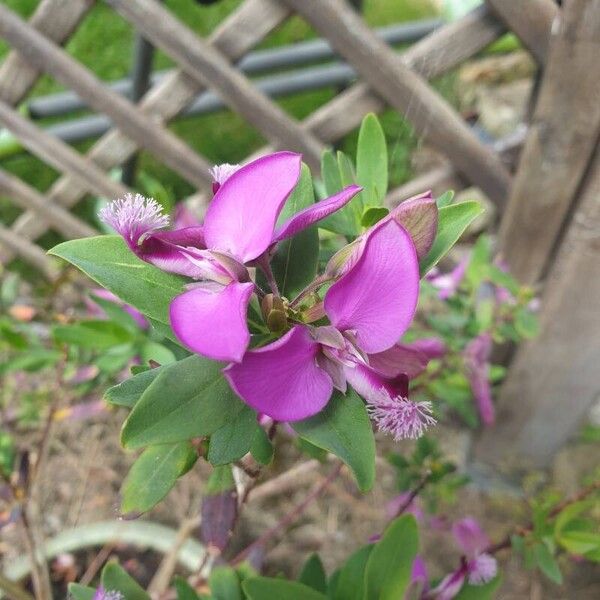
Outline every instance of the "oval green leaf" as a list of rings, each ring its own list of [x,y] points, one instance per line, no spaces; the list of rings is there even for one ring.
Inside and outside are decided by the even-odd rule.
[[[301,437],[314,445],[332,453],[341,459],[353,472],[360,490],[365,492],[371,489],[375,478],[375,443],[371,425],[363,400],[350,388],[346,395],[336,391],[325,408],[320,413],[306,420],[290,423]]]

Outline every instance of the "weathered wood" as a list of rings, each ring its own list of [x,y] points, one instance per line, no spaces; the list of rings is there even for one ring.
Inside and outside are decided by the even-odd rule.
[[[112,6],[174,60],[178,63],[179,67],[202,84],[211,86],[229,106],[253,125],[279,149],[285,148],[302,152],[306,162],[314,168],[318,168],[324,147],[317,138],[291,118],[276,104],[260,91],[239,71],[234,68],[218,50],[200,38],[192,31],[175,18],[168,10],[153,0],[105,0]]]
[[[491,198],[500,203],[506,199],[510,183],[510,176],[498,158],[476,138],[456,112],[417,75],[398,61],[394,52],[370,30],[357,14],[341,0],[331,0],[324,2],[317,0],[283,0],[287,5],[295,9],[315,27],[353,66],[362,77],[393,107],[406,115],[418,133],[450,158],[457,168],[482,189]]]
[[[130,190],[119,182],[111,179],[94,163],[81,155],[59,139],[52,136],[36,126],[5,103],[0,100],[0,122],[15,135],[26,148],[59,171],[68,173],[76,179],[90,191],[109,198],[123,196]]]
[[[210,37],[210,42],[232,60],[237,60],[287,17],[290,11],[275,0],[246,0],[242,6],[222,23]],[[141,101],[140,107],[149,118],[161,122],[170,120],[186,107],[191,100],[205,88],[183,71],[176,71],[152,88]],[[117,129],[113,129],[97,141],[86,155],[101,168],[108,170],[126,161],[139,147],[136,142]],[[48,193],[50,199],[68,207],[75,205],[86,194],[86,189],[70,176],[63,176],[57,180]],[[36,215],[29,212],[20,216],[13,225],[15,232],[30,239],[35,239],[44,233],[46,226]],[[6,264],[15,254],[8,248],[0,249],[0,260]]]
[[[531,53],[538,63],[544,64],[548,53],[549,38],[548,34],[555,18],[559,16],[560,10],[557,4],[552,0],[528,0],[524,1],[504,0],[486,0],[494,13],[498,15],[521,40],[525,46]]]
[[[126,99],[108,88],[89,71],[72,58],[64,51],[35,30],[6,7],[0,4],[0,36],[23,55],[25,59],[37,68],[51,75],[65,85],[73,89],[94,109],[109,116],[116,125],[171,168],[193,184],[199,186],[207,186],[211,179],[209,173],[210,165],[180,139],[159,124],[149,120]]]
[[[29,263],[42,273],[45,277],[51,281],[56,280],[59,272],[52,260],[41,248],[15,233],[10,229],[0,224],[0,242],[10,248],[25,261]]]
[[[59,44],[64,43],[75,30],[83,18],[94,4],[96,0],[41,0],[36,10],[29,21],[30,25],[48,38]],[[41,71],[28,63],[17,51],[11,51],[0,66],[0,98],[13,106],[19,103],[32,88],[40,77]]]
[[[391,207],[395,206],[404,200],[424,191],[430,189],[436,193],[442,193],[450,189],[456,191],[464,188],[468,185],[449,161],[444,161],[444,163],[390,191],[386,199],[386,204]],[[512,133],[495,141],[492,145],[492,149],[501,156],[508,168],[512,170],[518,152],[522,145],[526,136],[526,127],[521,127]]]
[[[482,6],[474,10],[455,22],[439,28],[397,56],[397,60],[429,79],[438,76],[453,68],[494,41],[506,31],[504,25],[491,15],[486,7]],[[366,83],[361,82],[355,84],[312,113],[302,122],[302,126],[308,129],[325,142],[334,142],[359,126],[366,113],[383,111],[387,104]],[[188,198],[192,205],[196,206],[200,214],[209,200],[209,195],[201,192]],[[250,159],[270,152],[272,147],[266,146],[253,153]],[[456,174],[454,169],[453,182]]]
[[[524,283],[536,283],[546,271],[559,235],[575,199],[580,182],[598,140],[600,127],[600,0],[569,0],[562,11],[562,18],[555,23],[547,64],[531,126],[521,158],[510,199],[500,232],[500,248],[514,275]]]
[[[33,210],[54,228],[68,238],[89,236],[97,233],[95,229],[85,223],[60,206],[51,203],[40,193],[26,184],[18,178],[0,168],[0,190],[9,196],[14,203],[27,210]]]
[[[600,401],[600,346],[598,339],[600,324],[600,151],[598,147],[580,195],[580,201],[560,251],[547,280],[542,300],[540,337],[520,346],[500,394],[496,427],[484,432],[476,447],[476,460],[487,464],[526,468],[526,460],[538,465],[547,465],[557,450],[576,432],[591,407]]]

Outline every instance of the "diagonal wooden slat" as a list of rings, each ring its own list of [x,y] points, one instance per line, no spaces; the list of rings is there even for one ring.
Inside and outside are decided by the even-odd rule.
[[[135,139],[141,145],[190,182],[200,187],[207,185],[210,181],[209,170],[211,166],[180,139],[159,124],[151,122],[129,101],[111,90],[63,50],[47,39],[7,8],[0,4],[0,36],[23,55],[27,61],[55,78],[78,93],[94,109],[109,116],[119,128]]]
[[[544,64],[548,53],[549,33],[553,21],[559,16],[560,10],[557,4],[552,0],[528,0],[524,2],[516,2],[512,0],[486,0],[494,13],[498,15],[521,40],[539,64]]]
[[[455,22],[439,28],[397,56],[397,60],[426,78],[434,78],[452,69],[500,37],[507,29],[494,17],[485,6],[480,6]],[[302,126],[310,130],[325,142],[334,142],[359,126],[365,114],[369,112],[381,112],[386,106],[385,101],[374,92],[366,83],[360,82],[338,95],[303,120]],[[208,195],[200,193],[191,197],[192,203],[200,209],[208,203]],[[272,151],[270,147],[263,147],[251,156],[255,157]],[[457,181],[458,174],[452,166],[452,175],[445,179],[449,182]]]
[[[232,67],[219,51],[199,37],[179,21],[166,9],[154,0],[105,0],[123,16],[138,28],[149,39],[177,62],[179,67],[202,84],[211,86],[229,106],[247,120],[280,149],[285,148],[302,152],[307,163],[315,169],[319,168],[321,154],[325,148],[317,138],[291,118],[275,103],[259,90],[239,71]]]
[[[59,44],[65,42],[76,29],[81,21],[95,3],[95,0],[41,0],[36,10],[29,21],[30,25],[48,38]],[[36,83],[42,73],[28,62],[16,51],[11,51],[0,66],[0,98],[12,105],[18,104]]]
[[[514,275],[523,282],[532,284],[542,278],[549,265],[551,254],[577,197],[578,187],[600,136],[600,64],[598,57],[600,50],[600,0],[571,0],[562,11],[561,18],[553,29],[554,33],[533,119],[521,158],[514,185],[500,232],[500,248]]]
[[[58,269],[50,257],[38,246],[29,241],[8,228],[0,224],[0,243],[12,249],[14,253],[18,255],[41,272],[45,277],[51,281],[56,280],[58,273]]]
[[[69,174],[76,179],[89,190],[99,195],[108,197],[123,196],[130,190],[124,185],[108,177],[95,163],[84,157],[60,140],[52,136],[36,126],[5,103],[0,100],[0,122],[7,128],[33,153],[56,169]]]
[[[42,194],[19,179],[0,168],[0,190],[10,196],[14,203],[27,210],[32,210],[47,221],[54,228],[68,238],[73,237],[84,237],[97,234],[96,230],[72,214],[67,210],[55,204],[49,202]]]
[[[353,66],[362,77],[392,106],[406,115],[419,134],[450,158],[457,168],[497,203],[505,202],[510,183],[510,176],[498,157],[478,140],[454,110],[417,75],[408,69],[397,60],[394,52],[371,31],[357,14],[341,0],[329,0],[325,3],[318,0],[282,0],[290,7],[297,11],[337,49]]]
[[[210,37],[210,42],[232,60],[237,60],[287,17],[291,11],[274,0],[246,0],[242,6],[222,23]],[[159,122],[168,121],[182,111],[195,96],[206,88],[182,71],[178,71],[167,77],[147,93],[140,103],[140,107],[148,117]],[[117,129],[113,129],[97,141],[86,155],[101,168],[107,170],[122,164],[139,148],[136,142]],[[85,195],[86,189],[70,176],[63,176],[57,180],[48,193],[50,199],[68,207],[73,206]],[[37,216],[29,212],[20,216],[13,225],[14,232],[29,239],[35,239],[44,233],[47,227]],[[6,264],[15,254],[5,246],[0,254],[0,260]]]

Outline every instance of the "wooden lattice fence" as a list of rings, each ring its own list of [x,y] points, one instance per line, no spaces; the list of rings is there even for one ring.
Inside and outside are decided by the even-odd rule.
[[[0,123],[12,132],[28,150],[62,174],[43,194],[0,168],[0,190],[24,211],[10,227],[0,224],[0,260],[5,264],[18,254],[53,279],[57,268],[35,241],[50,228],[67,238],[95,234],[93,228],[69,212],[87,193],[111,197],[124,195],[128,187],[108,177],[107,171],[128,161],[140,148],[148,151],[197,189],[196,202],[207,202],[211,164],[165,127],[201,92],[209,88],[267,139],[271,147],[301,151],[307,164],[318,171],[321,151],[357,127],[365,114],[391,107],[409,118],[417,134],[446,157],[447,163],[390,193],[389,202],[394,204],[414,192],[442,184],[478,186],[504,213],[500,234],[500,247],[519,280],[536,285],[547,273],[552,274],[541,320],[564,319],[571,304],[564,291],[582,278],[595,281],[591,297],[598,304],[598,266],[590,267],[589,254],[598,253],[597,232],[588,235],[575,211],[598,224],[598,161],[591,158],[597,146],[600,122],[598,41],[600,37],[600,0],[566,0],[562,9],[552,0],[492,0],[456,22],[443,26],[399,54],[378,38],[344,0],[247,0],[205,40],[174,17],[158,0],[105,0],[109,5],[178,65],[135,104],[113,91],[61,48],[94,5],[94,0],[42,0],[28,23],[0,3],[0,35],[13,49],[0,67]],[[508,31],[516,33],[543,71],[533,118],[515,176],[502,156],[507,145],[485,146],[459,115],[426,82],[453,69]],[[235,67],[235,63],[294,13],[301,15],[356,71],[360,80],[300,122],[289,116]],[[42,74],[47,74],[78,94],[93,110],[109,117],[115,127],[96,141],[84,156],[23,117],[17,109]],[[554,344],[565,332],[548,326],[539,341],[521,349],[515,370],[510,376],[500,405],[513,407],[515,391],[540,344]],[[579,349],[576,355],[589,382],[578,401],[579,418],[597,395],[598,379]],[[540,461],[574,429],[576,418],[542,447],[524,443],[518,447]],[[536,414],[538,398],[549,391],[534,381],[529,387],[530,402],[520,402],[520,407]],[[501,434],[516,436],[521,430],[519,420],[507,414]],[[488,439],[487,461],[504,453],[501,438]],[[584,348],[598,361],[600,354],[589,333],[581,332]],[[569,375],[564,373],[559,388],[568,391]],[[592,324],[600,325],[598,314],[589,307]]]

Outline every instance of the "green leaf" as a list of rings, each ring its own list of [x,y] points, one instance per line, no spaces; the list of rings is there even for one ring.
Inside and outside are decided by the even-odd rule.
[[[587,531],[567,528],[561,531],[558,541],[567,551],[573,554],[585,555],[600,549],[600,534],[593,531]]]
[[[367,207],[364,211],[361,218],[361,225],[366,228],[370,227],[378,222],[382,219],[389,214],[389,209],[382,207]]]
[[[533,548],[534,555],[537,565],[544,574],[552,581],[560,585],[563,580],[558,564],[545,543],[539,542]]]
[[[78,268],[103,287],[114,293],[126,303],[133,306],[149,317],[165,325],[169,325],[168,311],[171,300],[177,295],[183,292],[185,280],[178,276],[167,273],[137,258],[128,248],[120,236],[112,235],[92,237],[68,241],[55,246],[49,253],[64,259]]]
[[[319,252],[319,240],[317,226],[313,226],[300,232],[291,238],[279,243],[271,264],[281,294],[288,298],[293,298],[315,278],[317,271]],[[303,164],[299,182],[288,199],[280,216],[278,223],[282,223],[300,211],[314,203],[314,193],[312,179],[309,168]]]
[[[174,444],[166,444],[148,447],[135,462],[124,481],[121,490],[121,515],[139,515],[148,511],[164,498],[176,483],[177,479],[188,471],[197,459],[197,454],[189,442],[181,442]]]
[[[211,598],[214,600],[242,600],[243,596],[238,575],[232,567],[220,566],[214,568],[211,572],[209,578],[209,585],[211,592]]]
[[[235,482],[230,465],[223,465],[215,467],[207,482],[206,489],[206,495],[216,495],[230,490],[235,489]]]
[[[147,341],[140,349],[140,356],[143,363],[149,363],[151,360],[161,365],[166,365],[174,363],[176,360],[175,356],[171,350],[159,343],[151,341]]]
[[[121,437],[122,444],[128,448],[136,448],[144,445],[176,442],[209,435],[234,418],[244,406],[231,389],[221,372],[223,365],[200,356],[193,355],[174,364],[166,366],[149,386],[135,405],[124,424]]]
[[[128,600],[150,600],[150,597],[139,585],[118,563],[111,561],[103,568],[101,579],[102,585],[106,591],[118,591]]]
[[[328,150],[323,152],[321,159],[321,172],[327,195],[329,196],[333,195],[342,190],[343,186],[337,161],[332,151]]]
[[[243,589],[249,600],[326,600],[325,596],[309,587],[297,582],[265,577],[256,577],[243,582]]]
[[[104,399],[112,405],[121,406],[131,408],[135,405],[143,393],[160,373],[166,367],[159,367],[141,372],[126,380],[121,383],[107,389],[104,395]]]
[[[72,600],[93,600],[96,591],[94,588],[83,586],[79,584],[75,583],[69,583],[68,588],[69,598],[72,598]]]
[[[526,307],[522,307],[517,310],[514,319],[514,325],[517,332],[523,339],[530,339],[534,338],[538,335],[540,330],[538,317]]]
[[[481,585],[472,585],[468,584],[464,585],[454,600],[492,600],[495,596],[495,594],[502,582],[502,578],[498,575],[493,579],[485,584]]]
[[[341,569],[338,577],[334,595],[333,596],[334,600],[363,600],[365,587],[365,571],[368,559],[374,547],[373,543],[360,548],[349,557]]]
[[[268,465],[272,460],[274,451],[273,446],[266,433],[261,427],[258,427],[250,448],[250,452],[256,461],[264,465]]]
[[[180,576],[176,576],[174,579],[174,585],[177,595],[177,600],[199,600],[199,597],[195,590],[193,589],[185,579]]]
[[[438,208],[442,208],[450,205],[453,201],[455,193],[451,190],[448,190],[441,195],[436,199],[436,203]]]
[[[133,317],[120,306],[110,301],[100,297],[94,294],[90,294],[91,300],[101,308],[109,319],[132,333],[136,333],[140,332],[140,327]]]
[[[353,210],[347,205],[341,209],[319,222],[319,227],[346,236],[356,236],[359,232],[354,216]],[[328,150],[323,153],[321,161],[321,173],[327,195],[331,196],[342,190],[343,186],[338,163],[334,155],[331,151]]]
[[[359,133],[357,151],[357,164],[356,181],[365,189],[362,193],[363,203],[382,207],[387,191],[388,183],[388,159],[385,135],[380,123],[375,114],[370,113],[363,119]]]
[[[131,333],[116,323],[110,321],[98,320],[89,320],[74,324],[53,326],[52,331],[53,338],[56,342],[87,349],[98,350],[107,350],[119,345],[129,343],[132,339]]]
[[[298,434],[312,444],[328,451],[339,457],[353,472],[360,490],[365,492],[371,489],[375,478],[375,445],[371,423],[366,411],[364,403],[354,390],[349,389],[346,395],[336,391],[325,408],[320,413],[306,420],[290,423]]]
[[[420,266],[420,271],[422,276],[428,272],[455,244],[471,222],[484,211],[479,203],[475,201],[468,201],[443,207],[439,209],[438,216],[438,231],[432,247],[428,253],[422,260]]]
[[[327,593],[327,576],[322,562],[318,554],[314,553],[309,556],[303,567],[299,577],[299,582],[319,592]]]
[[[413,562],[418,550],[418,533],[416,521],[412,515],[403,515],[392,522],[386,529],[381,539],[375,546],[369,556],[365,572],[366,598],[370,600],[395,600],[402,598],[409,584]]]
[[[257,422],[257,415],[250,407],[244,406],[238,413],[236,417],[217,430],[211,435],[207,457],[210,463],[214,465],[222,465],[234,462],[249,452],[255,436],[260,428]]]

